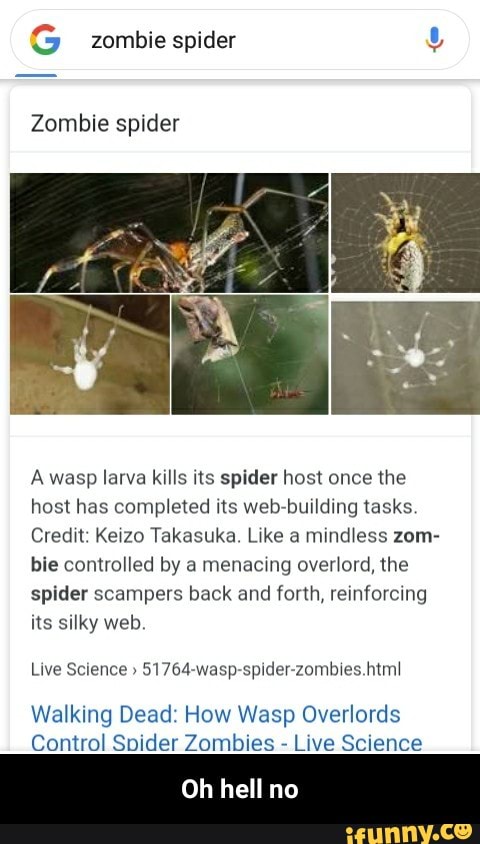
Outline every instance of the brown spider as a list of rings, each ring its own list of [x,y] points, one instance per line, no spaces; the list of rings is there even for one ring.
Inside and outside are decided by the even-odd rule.
[[[118,292],[123,292],[118,273],[128,266],[129,291],[136,287],[145,292],[191,292],[204,290],[204,278],[207,268],[215,264],[234,245],[242,242],[250,235],[244,226],[243,217],[259,238],[277,268],[285,285],[291,289],[278,259],[248,210],[267,194],[272,194],[305,201],[324,207],[328,204],[321,200],[271,188],[260,188],[240,205],[216,205],[207,210],[201,239],[195,242],[183,241],[165,243],[160,240],[141,222],[130,224],[109,233],[88,247],[82,255],[57,262],[48,268],[38,287],[37,292],[43,291],[52,275],[81,267],[80,286],[81,293],[86,293],[86,273],[88,263],[108,258],[114,260],[113,271]],[[210,217],[214,214],[225,214],[225,219],[214,231],[208,232]],[[142,274],[147,270],[154,271],[158,277],[158,283],[142,281]]]

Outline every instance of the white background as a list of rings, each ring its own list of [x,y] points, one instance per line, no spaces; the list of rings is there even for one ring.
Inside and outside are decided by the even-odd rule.
[[[86,10],[30,12],[20,18],[13,29],[11,42],[14,53],[27,69],[73,71],[86,68],[109,73],[116,70],[127,76],[129,70],[159,73],[196,72],[210,76],[226,71],[236,74],[253,72],[258,76],[306,72],[314,77],[329,70],[368,72],[372,69],[397,70],[401,68],[428,73],[434,70],[456,69],[468,55],[470,37],[467,24],[457,15],[447,11],[383,10],[310,10],[293,8],[289,10],[242,9],[197,11],[176,9],[171,11],[136,10],[120,12],[113,17],[107,13],[94,17]],[[31,50],[29,36],[40,20],[53,21],[61,40],[58,52],[43,57]],[[165,47],[144,47],[145,42],[138,38],[139,47],[110,47],[115,34],[131,34],[136,38],[136,32],[145,37],[163,35]],[[425,44],[433,22],[444,42],[434,54]],[[219,46],[211,46],[214,33]],[[92,38],[93,32],[107,39]]]
[[[301,709],[308,704],[322,706],[399,707],[403,717],[398,727],[377,725],[328,727],[295,723],[294,730],[337,736],[344,733],[420,736],[426,749],[468,749],[470,745],[470,473],[469,420],[461,417],[440,426],[454,436],[432,436],[427,421],[419,419],[416,436],[387,436],[400,426],[373,419],[354,426],[365,436],[351,437],[347,420],[340,426],[335,418],[296,421],[297,437],[280,435],[289,426],[285,419],[245,425],[250,434],[230,437],[220,433],[218,420],[209,420],[215,435],[179,436],[178,419],[161,420],[168,439],[152,435],[160,420],[142,420],[143,437],[121,437],[133,420],[117,420],[115,437],[107,432],[112,420],[88,418],[80,439],[65,433],[51,437],[13,437],[12,508],[23,529],[14,533],[12,545],[12,745],[24,750],[33,731],[55,736],[72,734],[72,726],[33,729],[30,702],[112,707],[121,702],[148,709],[173,704],[178,710],[178,725],[165,733],[182,736],[182,707],[187,703],[211,708],[244,704]],[[419,515],[351,520],[345,517],[229,516],[120,517],[116,515],[39,517],[30,513],[30,500],[63,501],[66,497],[88,501],[163,500],[166,492],[157,486],[71,488],[31,485],[34,468],[46,479],[49,472],[145,471],[170,467],[190,473],[194,467],[218,473],[258,468],[263,472],[358,472],[374,472],[387,467],[410,478],[407,486],[385,487],[376,482],[369,486],[238,487],[235,493],[219,483],[211,487],[177,486],[166,490],[171,499],[252,501],[323,498],[350,500],[414,500]],[[67,661],[126,662],[139,671],[144,660],[199,663],[326,663],[330,661],[350,663],[402,662],[402,678],[296,680],[289,678],[256,680],[143,679],[138,674],[119,681],[31,677],[31,661],[65,665]],[[377,575],[356,575],[188,575],[184,570],[187,559],[261,559],[266,554],[277,559],[363,558],[370,553]],[[349,526],[367,530],[430,530],[441,535],[440,541],[425,545],[373,545],[247,544],[247,526],[282,530]],[[214,587],[263,588],[271,583],[271,603],[194,603],[112,604],[88,600],[94,588],[182,588],[186,594],[190,584],[197,589]],[[178,575],[99,575],[31,574],[30,555],[56,560],[132,556],[184,560]],[[427,604],[277,602],[272,598],[279,583],[289,589],[313,585],[325,594],[328,589],[352,586],[428,588]],[[147,629],[138,632],[102,633],[102,619],[94,634],[30,631],[32,612],[56,618],[79,612],[94,616],[128,616],[132,611]],[[154,545],[147,529],[151,524],[168,528],[237,530],[242,539],[237,545]],[[30,589],[65,585],[91,589],[85,602],[39,604],[29,600]],[[90,544],[31,543],[30,534],[34,526],[63,531],[72,525],[89,530]],[[146,541],[135,545],[92,543],[95,526],[144,530]],[[379,574],[379,558],[388,555],[411,562],[408,574]],[[235,731],[277,736],[292,750],[292,733],[271,726],[242,728],[236,721]],[[233,726],[204,726],[203,735],[229,735]],[[73,732],[84,735],[98,734],[98,728],[73,726]],[[21,418],[13,430],[36,427]],[[463,492],[451,499],[445,492],[452,487]],[[137,734],[139,727],[122,729]]]
[[[470,574],[465,562],[468,558],[468,453],[464,449],[465,440],[437,440],[430,436],[433,426],[436,433],[469,433],[469,422],[465,419],[424,419],[416,417],[414,422],[416,433],[427,437],[422,440],[403,438],[395,440],[350,439],[342,440],[338,450],[343,454],[350,452],[352,462],[360,452],[365,456],[368,452],[400,455],[417,473],[416,488],[425,490],[423,505],[443,523],[448,523],[450,531],[439,560],[429,555],[430,563],[444,573],[435,589],[435,601],[424,615],[417,616],[409,609],[401,612],[402,622],[396,627],[390,627],[394,649],[401,646],[406,660],[416,659],[409,679],[395,697],[407,710],[406,723],[410,730],[420,725],[428,747],[466,748],[469,744],[470,722],[469,709],[468,584]],[[273,157],[269,150],[270,170],[309,169],[316,172],[325,169],[370,170],[373,161],[392,170],[410,170],[435,169],[449,171],[469,169],[469,95],[465,89],[445,88],[435,94],[442,106],[425,111],[425,102],[433,96],[421,87],[396,87],[396,104],[400,111],[408,107],[417,128],[414,141],[404,144],[408,152],[400,154],[394,126],[384,120],[385,106],[380,108],[382,97],[391,95],[386,89],[366,88],[361,99],[362,120],[356,123],[362,127],[352,150],[352,140],[346,147],[347,124],[360,102],[356,89],[337,87],[322,90],[323,102],[318,114],[329,110],[339,118],[325,121],[322,127],[308,126],[308,131],[293,132],[305,115],[309,121],[317,118],[308,111],[312,87],[306,86],[282,91],[283,103],[287,94],[292,97],[291,110],[296,122],[281,136],[284,150]],[[256,108],[256,150],[248,153],[249,136],[246,129],[235,130],[229,138],[225,134],[232,122],[224,119],[203,124],[203,134],[195,135],[197,123],[189,122],[198,152],[191,149],[191,141],[180,154],[168,147],[168,155],[150,152],[150,159],[128,152],[128,169],[145,169],[147,160],[152,169],[174,170],[180,166],[187,171],[210,169],[213,146],[217,170],[261,170],[267,158],[261,147],[276,146],[275,110],[269,120],[267,134],[263,131],[262,106],[266,96],[261,86],[252,87],[236,85],[237,104],[247,97],[251,109]],[[338,643],[351,638],[352,630],[361,627],[369,646],[378,638],[387,643],[386,621],[392,614],[384,607],[371,618],[350,605],[347,634],[336,618],[330,618],[319,629],[316,618],[307,619],[303,608],[296,608],[287,628],[275,608],[268,608],[282,642],[281,651],[288,645],[294,650],[301,641],[302,651],[308,653],[317,633],[323,641],[329,636]],[[70,171],[120,169],[125,166],[125,145],[115,158],[112,154],[80,153],[68,136],[66,145],[70,152],[59,154],[59,144],[64,138],[54,138],[55,153],[30,152],[31,139],[13,129],[12,171]],[[216,654],[246,646],[250,654],[258,649],[257,641],[264,638],[265,622],[264,617],[248,618],[247,633],[236,641],[218,635],[232,615],[216,607],[219,618],[204,612],[195,629],[195,643],[187,632],[188,643],[177,627],[179,616],[176,606],[174,620],[167,613],[168,625],[158,621],[158,641],[166,639],[166,627],[175,633],[183,654],[192,645],[195,659],[201,653],[204,660],[218,657],[206,656],[214,646]],[[25,632],[25,620],[31,609],[28,604],[18,605],[13,623],[15,658],[13,665],[13,743],[25,748],[28,711],[22,703],[31,699],[31,681],[26,670],[31,660],[32,647],[42,657],[43,641],[36,634],[31,641],[31,648]],[[336,433],[341,426],[344,433],[354,428],[356,434],[401,434],[408,425],[407,420],[385,417],[379,419],[295,419],[295,461],[307,465],[311,459],[311,441],[298,439],[300,434],[314,431],[323,437]],[[12,434],[62,434],[80,432],[86,435],[111,432],[112,419],[87,417],[67,420],[16,417],[12,421]],[[60,448],[49,438],[25,439],[17,440],[19,459],[15,464],[14,481],[19,499],[25,497],[23,482],[27,455],[45,455],[50,448],[53,458],[62,464],[78,451],[78,442],[62,438]],[[260,454],[270,452],[269,461],[277,461],[278,447],[271,434],[284,430],[286,420],[243,419],[236,423],[229,419],[229,429],[268,434],[267,445],[259,440]],[[112,111],[122,105],[110,97],[108,103],[102,90],[76,86],[75,104],[88,103],[88,107]],[[431,491],[442,489],[438,473],[444,470],[438,455],[447,450],[452,462],[449,483],[454,489],[464,490],[465,496],[456,494],[454,505],[457,509],[452,518],[452,504],[443,487],[440,498],[434,498]],[[162,104],[172,102],[181,89],[181,109],[189,119],[196,106],[192,88],[173,86],[163,90]],[[179,431],[179,419],[161,419],[142,420],[142,431],[167,435]],[[239,692],[232,699],[231,692],[213,685],[196,692],[205,702],[238,700]],[[179,463],[191,461],[191,450],[212,441],[188,436],[177,450]],[[195,427],[200,434],[223,433],[223,423],[218,419],[198,419]],[[13,93],[14,113],[30,111],[29,87]],[[264,704],[275,703],[276,687],[269,683],[260,690]],[[96,452],[105,455],[105,442],[88,438],[88,449],[94,460]],[[315,453],[332,453],[334,441],[319,439],[315,441]],[[25,559],[24,533],[15,536],[15,559]],[[135,93],[135,108],[151,102],[150,89]],[[135,461],[151,450],[151,441],[137,441]],[[328,703],[346,703],[345,685],[339,702],[336,684],[332,684]],[[313,136],[322,140],[315,151],[303,150],[304,138]],[[437,688],[441,671],[447,673],[449,689],[440,696]],[[186,688],[180,684],[168,690],[176,700],[185,700]],[[132,429],[132,419],[122,419],[115,422],[116,433]],[[18,569],[21,580],[13,579],[13,590],[25,588],[24,576]],[[302,702],[304,693],[303,688],[291,698],[292,704]],[[233,146],[236,152],[219,155],[218,148]],[[450,606],[453,578],[455,586],[455,607]],[[208,90],[213,102],[217,100],[215,87],[210,85]],[[67,641],[56,640],[60,657]],[[281,687],[281,699],[286,701],[290,691]],[[86,683],[82,681],[82,695],[91,694]],[[156,451],[165,450],[165,440],[160,439]],[[34,680],[34,689],[42,689],[43,681]],[[240,616],[234,628],[245,629]],[[220,446],[216,457],[211,458],[212,464],[222,456]],[[382,694],[387,693],[388,683],[382,682]],[[142,686],[135,690],[144,701]],[[282,451],[293,451],[291,441]],[[254,697],[250,693],[248,700],[258,700],[258,690]],[[420,641],[425,643],[425,652],[419,649]],[[118,139],[113,136],[109,143],[118,144]],[[155,700],[149,700],[146,705],[155,705]],[[218,131],[224,132],[219,143]],[[138,153],[138,139],[134,145]],[[343,153],[334,155],[339,148]],[[253,455],[253,445],[248,452]]]
[[[395,87],[395,108],[398,113],[407,113],[416,130],[400,142],[395,121],[385,120],[393,97],[388,89],[372,85],[364,89],[360,98],[356,87],[325,84],[319,91],[311,81],[280,89],[266,84],[232,83],[235,96],[228,95],[224,83],[208,83],[201,98],[195,85],[178,83],[164,83],[160,95],[154,95],[154,85],[127,86],[132,100],[125,99],[125,87],[116,86],[112,92],[99,85],[79,86],[54,92],[44,83],[24,83],[15,87],[11,94],[11,172],[108,172],[140,170],[194,172],[237,172],[242,165],[242,172],[282,172],[370,171],[449,172],[468,170],[470,165],[471,101],[468,89],[463,86],[429,88],[425,86]],[[54,118],[82,113],[108,117],[112,129],[107,133],[84,134],[32,133],[33,113],[39,113],[39,96],[43,113]],[[149,115],[157,113],[170,117],[177,116],[181,119],[176,134],[137,134],[129,138],[113,130],[117,117]],[[249,116],[245,121],[238,121],[238,109]]]

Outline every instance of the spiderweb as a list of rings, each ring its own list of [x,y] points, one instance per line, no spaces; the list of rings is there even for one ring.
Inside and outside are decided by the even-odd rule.
[[[354,302],[336,302],[332,304],[332,413],[436,413],[443,414],[464,413],[471,414],[480,412],[480,302],[420,302]]]
[[[12,178],[12,292],[35,292],[47,268],[59,261],[82,255],[86,248],[106,234],[135,222],[143,222],[161,242],[187,241],[191,234],[197,203],[202,190],[203,174],[15,174]],[[204,280],[207,292],[273,292],[326,290],[328,274],[328,207],[268,194],[249,209],[283,271],[279,271],[274,261],[254,232],[250,230],[248,239],[207,269]],[[236,197],[243,201],[262,187],[313,196],[328,203],[328,176],[316,174],[248,174],[242,177],[242,191],[238,191],[240,176],[236,174],[209,174],[206,179],[197,228],[192,239],[200,241],[206,210],[215,205],[233,203]],[[114,261],[107,258],[88,264],[86,293],[116,293],[112,266]],[[50,276],[44,292],[79,292],[80,269],[76,269]],[[149,286],[158,285],[159,275],[148,269],[141,278]],[[123,291],[128,293],[128,269],[123,269],[119,276]],[[209,231],[222,223],[223,215],[216,212],[211,218]]]
[[[225,295],[220,298],[229,313],[240,347],[237,354],[222,361],[201,363],[207,343],[193,344],[178,306],[178,296],[172,296],[172,412],[187,414],[319,414],[328,412],[328,314],[327,297],[298,295],[236,296]],[[270,398],[274,390],[300,394],[290,398]]]
[[[332,286],[335,292],[397,292],[390,286],[381,264],[381,249],[378,248],[387,235],[384,224],[374,214],[379,213],[389,216],[388,208],[380,193],[385,193],[397,204],[406,199],[411,209],[418,205],[421,210],[419,230],[426,240],[428,252],[422,293],[480,291],[480,176],[476,174],[342,174],[332,176],[332,250],[334,258]]]

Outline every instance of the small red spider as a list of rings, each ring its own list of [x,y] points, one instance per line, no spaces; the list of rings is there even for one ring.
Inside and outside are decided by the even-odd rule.
[[[270,400],[289,399],[295,399],[303,397],[305,395],[306,391],[298,389],[290,390],[288,387],[284,389],[278,379],[277,382],[271,386],[270,391]]]

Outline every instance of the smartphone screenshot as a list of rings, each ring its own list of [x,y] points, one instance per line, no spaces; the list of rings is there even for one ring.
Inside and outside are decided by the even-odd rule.
[[[386,4],[335,10],[309,1],[299,10],[280,0],[255,8],[127,8],[107,1],[102,9],[32,9],[22,1],[4,12],[2,64],[4,244],[4,428],[10,466],[4,489],[10,543],[2,573],[2,702],[0,732],[4,752],[33,756],[161,756],[163,777],[176,766],[178,800],[188,806],[211,800],[300,802],[303,773],[314,765],[360,771],[359,764],[413,766],[411,757],[475,756],[479,746],[477,522],[473,516],[480,478],[478,448],[480,401],[480,231],[478,10],[463,1],[448,9],[405,9]],[[464,840],[474,832],[471,825],[449,825],[377,841]],[[360,831],[342,826],[342,842],[361,844]]]

